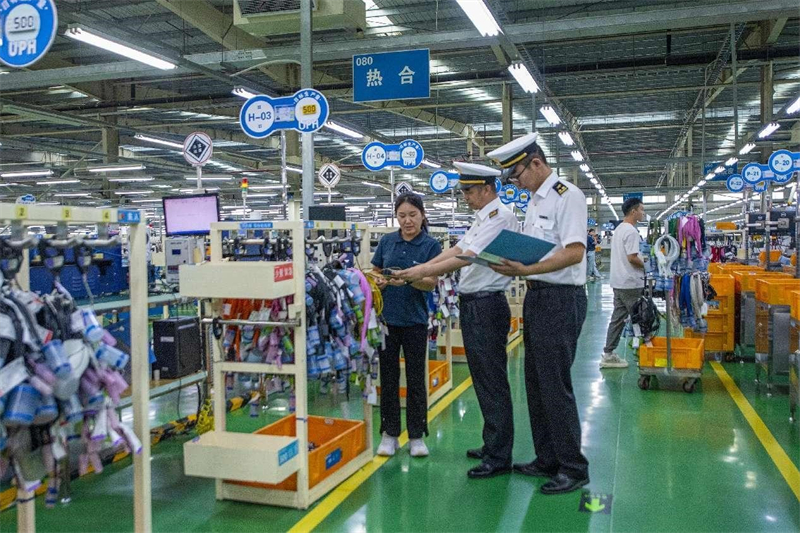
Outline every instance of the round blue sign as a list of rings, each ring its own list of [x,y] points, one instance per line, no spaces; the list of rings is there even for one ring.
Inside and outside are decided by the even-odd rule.
[[[313,89],[302,89],[290,97],[273,98],[265,95],[257,95],[247,100],[240,110],[239,120],[242,130],[250,137],[259,139],[264,138],[279,130],[295,130],[302,133],[312,133],[322,128],[329,116],[329,106],[326,98],[322,93]]]
[[[793,175],[794,173],[791,171],[785,174],[778,174],[776,173],[772,179],[775,183],[780,184],[784,184],[792,181]]]
[[[499,194],[502,188],[502,183],[500,179],[496,177],[495,181],[495,185],[496,193]]]
[[[434,193],[441,194],[447,192],[451,187],[450,183],[450,178],[446,172],[442,171],[435,171],[431,176],[429,183],[431,189]]]
[[[530,201],[531,196],[530,192],[526,189],[523,189],[519,191],[518,198],[518,204],[522,204],[527,205]]]
[[[509,184],[501,187],[500,198],[502,203],[506,204],[510,204],[516,202],[519,198],[519,191],[517,187],[513,184]]]
[[[753,185],[753,190],[758,193],[762,193],[767,191],[769,183],[767,180],[765,180],[760,182]]]
[[[2,0],[0,4],[0,62],[12,68],[23,68],[34,64],[46,54],[54,40],[58,24],[57,11],[53,0]]]
[[[418,167],[424,158],[424,150],[420,144],[416,141],[411,139],[407,139],[396,145],[389,145],[376,141],[370,143],[363,149],[361,157],[362,163],[368,170],[377,171],[387,167],[398,167],[410,170]]]
[[[791,174],[794,166],[794,154],[788,150],[783,149],[773,152],[768,159],[768,167],[775,173],[776,177]]]
[[[729,176],[726,183],[728,191],[736,193],[740,192],[745,189],[746,184],[741,175],[737,174],[732,174],[734,175]]]
[[[741,175],[746,184],[755,185],[763,180],[763,170],[760,164],[753,163],[749,163],[743,167]]]

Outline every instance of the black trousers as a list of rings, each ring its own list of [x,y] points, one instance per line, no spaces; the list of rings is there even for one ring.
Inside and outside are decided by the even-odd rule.
[[[483,431],[483,445],[484,462],[498,467],[510,466],[512,462],[513,432],[513,412],[507,367],[508,359],[506,350],[510,325],[510,309],[504,293],[491,293],[490,296],[474,299],[469,295],[463,295],[460,299],[460,310],[461,326],[466,357],[484,422]]]
[[[587,313],[587,300],[584,287],[538,283],[527,290],[523,311],[524,315],[525,379],[531,428],[538,466],[547,471],[562,473],[574,478],[582,479],[588,476],[588,462],[581,451],[581,427],[571,379],[571,368],[575,358],[578,340]]]
[[[427,423],[427,407],[426,368],[428,333],[427,325],[419,325],[404,327],[389,325],[384,349],[379,352],[381,395],[380,403],[381,419],[381,432],[397,438],[401,432],[400,380],[400,353],[402,348],[405,361],[407,394],[406,399],[406,421],[410,439],[420,438],[428,434]]]

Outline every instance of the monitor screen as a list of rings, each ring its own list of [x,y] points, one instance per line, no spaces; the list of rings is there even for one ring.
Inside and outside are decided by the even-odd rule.
[[[165,225],[166,236],[193,235],[204,235],[210,233],[210,223],[219,222],[219,203],[217,194],[197,195],[173,197],[164,197],[163,202]]]

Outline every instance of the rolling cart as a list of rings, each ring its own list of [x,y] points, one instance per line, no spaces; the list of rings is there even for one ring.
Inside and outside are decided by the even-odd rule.
[[[682,379],[682,387],[685,392],[692,393],[695,389],[696,384],[701,378],[702,367],[704,363],[704,338],[673,338],[671,330],[671,305],[667,300],[666,311],[666,337],[654,337],[649,344],[642,345],[639,351],[639,376],[638,385],[641,390],[648,390],[651,386],[652,378],[667,377]],[[656,280],[648,276],[646,283],[646,289],[652,298]]]

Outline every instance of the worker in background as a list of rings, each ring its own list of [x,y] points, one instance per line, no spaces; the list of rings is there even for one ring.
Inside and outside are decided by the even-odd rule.
[[[611,250],[610,283],[614,293],[614,308],[608,328],[605,346],[599,368],[627,368],[629,363],[614,351],[618,344],[627,319],[630,315],[634,305],[642,295],[644,284],[644,273],[645,265],[640,253],[641,237],[636,225],[645,220],[646,216],[643,201],[637,198],[629,198],[622,206],[624,220],[617,226],[612,237]]]
[[[434,290],[438,279],[434,276],[425,277],[413,283],[394,277],[391,272],[429,261],[441,253],[441,245],[428,234],[424,206],[420,196],[410,193],[401,195],[395,201],[395,215],[398,221],[399,231],[385,235],[380,241],[372,259],[378,286],[382,291],[384,306],[382,315],[389,328],[384,348],[379,351],[381,392],[380,405],[382,439],[376,454],[383,456],[393,456],[399,447],[398,438],[401,432],[400,379],[400,351],[404,354],[406,372],[407,400],[406,422],[408,429],[410,454],[414,457],[424,457],[430,453],[423,439],[427,434],[427,389],[428,307],[425,293]]]
[[[575,358],[578,340],[587,312],[586,280],[587,206],[584,194],[577,186],[561,180],[549,166],[541,148],[536,142],[538,135],[534,132],[513,141],[488,154],[503,168],[506,179],[530,190],[531,196],[523,229],[524,234],[553,243],[555,247],[540,262],[529,265],[506,260],[492,269],[505,276],[525,276],[528,288],[523,305],[525,360],[524,369],[529,414],[536,459],[526,464],[515,464],[513,469],[525,475],[550,478],[540,489],[543,494],[557,494],[571,492],[589,483],[588,462],[581,450],[581,427],[571,379],[571,368]]]
[[[480,464],[467,472],[469,478],[487,478],[512,472],[513,418],[511,395],[508,379],[506,348],[511,316],[505,293],[510,284],[510,279],[484,266],[473,264],[456,256],[478,256],[503,230],[518,231],[518,222],[514,214],[501,203],[496,192],[495,181],[500,174],[498,170],[475,164],[454,162],[459,174],[459,186],[469,207],[476,212],[475,220],[466,234],[457,244],[431,261],[399,273],[402,280],[415,281],[431,276],[438,276],[462,269],[459,287],[460,303],[460,318],[466,357],[484,422],[483,433],[483,448],[467,450],[467,457],[481,460]]]
[[[599,239],[594,228],[588,230],[587,241],[587,276],[590,281],[595,281],[598,279],[603,279],[597,267],[596,258],[596,249],[599,242]]]

